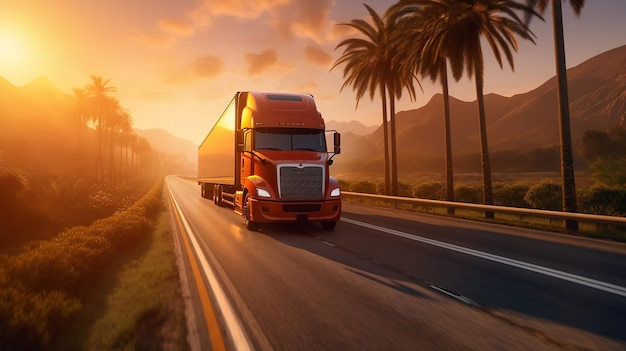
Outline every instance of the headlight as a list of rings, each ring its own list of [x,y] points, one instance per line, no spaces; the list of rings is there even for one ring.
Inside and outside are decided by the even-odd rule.
[[[332,190],[330,195],[334,197],[339,196],[340,196],[341,192],[340,194],[340,188],[336,188]]]
[[[257,196],[262,197],[270,198],[271,197],[270,193],[266,190],[261,188],[256,188]]]

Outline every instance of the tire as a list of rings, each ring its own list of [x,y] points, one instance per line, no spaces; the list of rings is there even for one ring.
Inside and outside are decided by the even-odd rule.
[[[335,227],[337,222],[335,221],[323,221],[322,223],[321,221],[321,225],[324,230],[329,231],[333,230]]]
[[[242,209],[243,215],[245,221],[246,227],[249,231],[256,231],[260,228],[260,224],[258,222],[254,222],[250,220],[249,211],[249,195],[246,191],[242,205]]]
[[[216,185],[215,198],[214,202],[219,208],[220,204],[221,191],[221,187],[220,185]]]
[[[215,185],[214,188],[214,194],[213,196],[214,204],[218,206],[219,207],[223,206],[222,195],[222,186],[220,185]]]

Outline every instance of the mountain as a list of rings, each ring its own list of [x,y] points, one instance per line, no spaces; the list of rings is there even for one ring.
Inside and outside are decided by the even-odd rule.
[[[74,97],[61,91],[46,78],[41,77],[19,88],[0,76],[0,149],[4,153],[7,166],[35,172],[71,173],[81,175],[94,175],[96,151],[95,132],[78,119],[74,112]],[[194,170],[189,172],[195,172],[197,161],[197,147],[190,142],[173,136],[165,131],[153,129],[145,131],[135,130],[136,134],[145,137],[154,149],[161,152],[160,160],[177,170]]]
[[[604,130],[617,125],[626,126],[626,45],[600,54],[568,70],[571,129],[574,144],[579,143],[586,130]],[[490,153],[514,149],[520,150],[547,149],[559,145],[559,132],[555,76],[537,88],[528,92],[508,97],[492,94],[485,95],[485,102],[488,142]],[[396,118],[398,156],[400,170],[408,165],[442,160],[445,152],[443,121],[443,95],[437,94],[425,105],[417,109],[398,112]],[[454,155],[464,155],[479,152],[479,132],[476,101],[466,102],[450,97],[452,146]],[[373,134],[353,138],[350,142],[370,147],[344,147],[341,159],[336,160],[338,165],[345,161],[354,165],[358,160],[383,159],[382,125]]]
[[[359,121],[354,120],[347,122],[342,122],[331,120],[326,122],[326,130],[336,130],[342,134],[347,133],[352,133],[356,135],[366,135],[370,134],[376,130],[378,126],[366,126]]]
[[[179,156],[179,159],[195,171],[197,168],[197,154],[198,146],[186,139],[173,136],[168,132],[162,129],[150,129],[146,130],[134,129],[134,132],[139,136],[146,138],[153,148],[165,154]]]
[[[7,158],[7,164],[22,169],[53,171],[62,168],[77,169],[81,167],[76,158],[78,151],[87,154],[93,150],[94,146],[93,142],[89,143],[93,138],[88,137],[93,131],[77,120],[72,112],[73,106],[73,98],[56,88],[48,79],[41,77],[34,81],[21,87],[14,86],[4,79],[0,79],[0,150],[3,150]]]

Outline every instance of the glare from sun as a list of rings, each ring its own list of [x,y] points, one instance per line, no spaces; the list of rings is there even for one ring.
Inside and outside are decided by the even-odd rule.
[[[0,63],[2,66],[2,68],[16,68],[26,57],[24,44],[17,36],[9,32],[0,32]]]

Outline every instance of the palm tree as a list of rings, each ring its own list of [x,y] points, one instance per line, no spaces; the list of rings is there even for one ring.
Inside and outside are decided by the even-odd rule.
[[[393,60],[394,52],[391,41],[392,26],[379,15],[368,5],[364,4],[371,17],[373,25],[364,20],[355,19],[348,23],[339,24],[352,27],[366,38],[349,38],[340,42],[335,49],[344,47],[344,51],[334,64],[331,70],[340,65],[345,64],[343,72],[344,82],[340,90],[351,84],[357,95],[356,100],[357,108],[361,98],[368,92],[372,101],[378,91],[382,99],[385,175],[385,193],[397,194],[397,165],[395,135],[395,97],[401,96],[403,86],[407,87],[410,93],[414,96],[412,81],[408,81],[399,76],[399,65]],[[392,145],[391,156],[392,174],[390,178],[388,125],[387,112],[387,95],[390,95],[391,121],[391,141]]]
[[[560,139],[561,168],[562,188],[562,207],[563,211],[572,212],[576,212],[577,208],[575,178],[573,160],[573,148],[571,138],[571,133],[567,79],[567,71],[566,64],[561,1],[552,1],[552,6],[554,41],[556,64],[558,112],[559,119]],[[540,13],[544,13],[549,0],[527,0],[527,4],[533,8],[537,7]],[[576,15],[579,16],[586,0],[568,0]],[[578,221],[568,220],[566,223],[566,229],[573,231],[578,231]],[[530,17],[526,16],[526,23],[530,23]]]
[[[109,157],[109,178],[111,182],[115,184],[116,179],[115,174],[114,150],[115,142],[122,126],[128,113],[125,109],[121,107],[119,100],[112,98],[110,101],[110,105],[103,121],[103,128],[104,134],[108,137]]]
[[[97,144],[96,172],[102,185],[104,178],[104,174],[102,154],[103,142],[103,127],[106,116],[112,105],[111,100],[112,99],[108,94],[116,91],[116,87],[107,86],[110,80],[103,81],[101,76],[95,76],[91,75],[92,84],[85,87],[85,89],[89,95],[92,108],[92,114],[90,120],[95,126],[97,140]]]
[[[342,41],[336,46],[335,50],[341,47],[345,47],[343,53],[332,66],[331,70],[340,65],[346,64],[343,71],[344,82],[340,91],[350,84],[356,92],[356,108],[358,108],[359,101],[369,89],[370,100],[373,100],[378,90],[382,99],[382,107],[384,150],[385,195],[390,193],[390,176],[388,140],[387,95],[384,74],[384,67],[388,65],[389,58],[384,56],[386,44],[385,39],[385,24],[377,13],[367,5],[365,5],[375,26],[361,19],[355,19],[348,23],[341,23],[340,25],[352,27],[367,38],[349,38]]]
[[[0,194],[3,194],[0,197],[0,217],[7,214],[4,212],[11,206],[15,206],[15,201],[19,198],[23,197],[30,188],[30,183],[26,175],[17,170],[5,168],[5,155],[4,151],[0,150]]]
[[[84,155],[84,151],[82,145],[82,132],[91,117],[90,114],[90,109],[88,96],[86,89],[73,87],[74,98],[73,111],[74,122],[76,126],[77,131],[77,135],[76,156],[79,160],[83,160]],[[80,169],[76,171],[83,171],[84,167],[79,165]]]
[[[90,116],[89,112],[88,95],[86,89],[73,87],[74,98],[74,102],[73,111],[75,119],[78,129],[78,146],[80,149],[80,132],[83,126],[87,124],[89,120]]]
[[[483,86],[484,82],[484,64],[481,38],[487,42],[501,68],[503,67],[502,60],[504,56],[513,70],[513,52],[518,50],[516,35],[533,42],[534,35],[528,28],[516,11],[541,17],[531,8],[512,0],[439,0],[448,12],[436,20],[434,27],[437,29],[428,35],[437,37],[436,44],[449,61],[453,76],[458,82],[465,71],[470,78],[474,77],[476,87],[481,153],[481,160],[483,179],[483,204],[493,204],[492,181],[487,139]],[[493,217],[493,213],[487,213],[487,217]]]
[[[433,36],[429,33],[435,33],[440,31],[438,26],[442,24],[438,19],[450,11],[444,6],[452,4],[428,0],[401,0],[387,11],[398,21],[397,40],[400,52],[405,52],[407,60],[403,62],[406,69],[410,72],[418,72],[423,77],[428,77],[434,82],[438,80],[442,87],[444,110],[445,160],[446,188],[446,201],[454,201],[454,189],[450,118],[447,59],[441,44],[441,36]],[[447,213],[454,214],[454,207],[449,207]]]
[[[132,117],[126,110],[125,113],[121,115],[122,119],[119,128],[118,143],[120,147],[120,155],[119,157],[120,163],[121,166],[123,161],[124,170],[120,170],[122,176],[128,174],[128,152],[131,142],[132,136],[134,133],[132,127]]]

